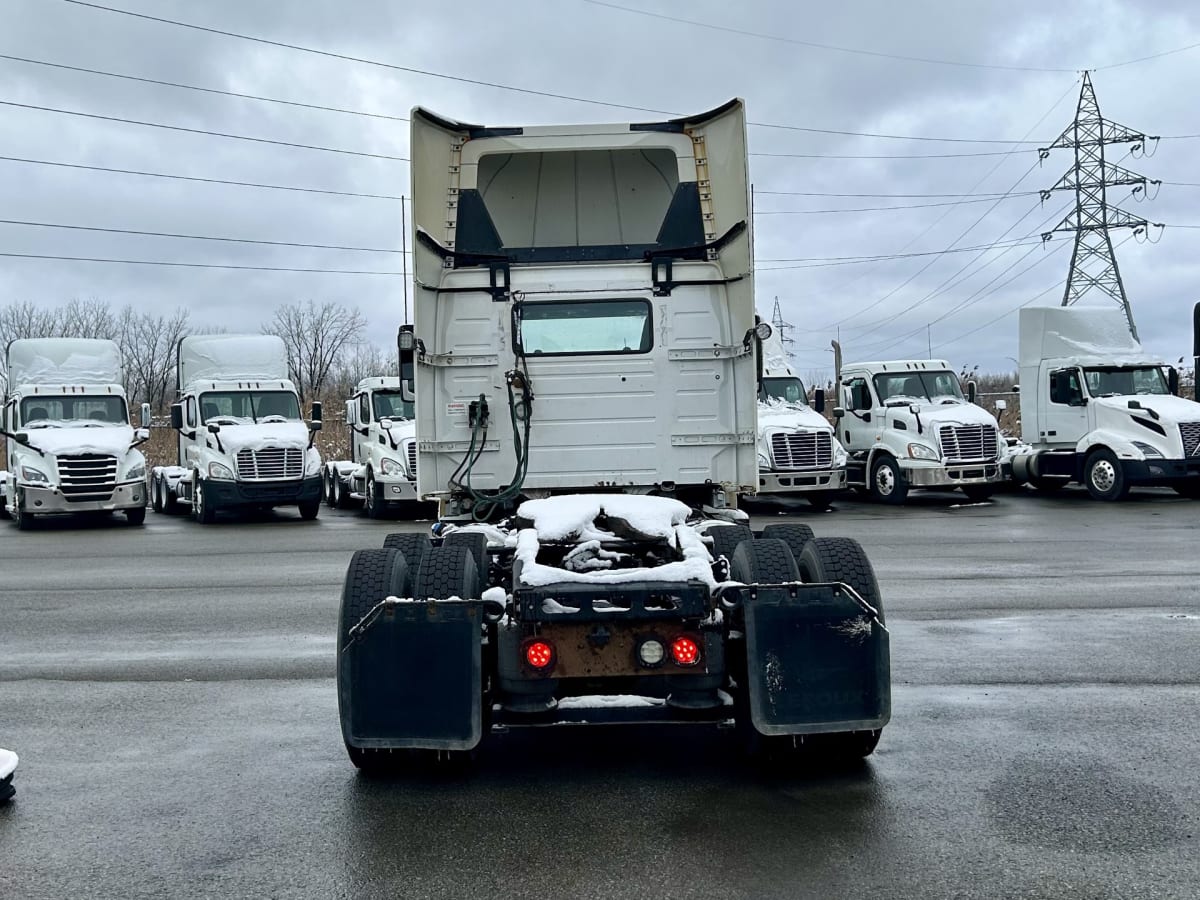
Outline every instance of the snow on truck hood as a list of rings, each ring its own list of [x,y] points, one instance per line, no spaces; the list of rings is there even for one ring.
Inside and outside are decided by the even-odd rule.
[[[1159,424],[1175,424],[1200,421],[1200,403],[1171,395],[1137,395],[1135,396],[1101,397],[1095,398],[1091,401],[1100,410],[1107,414],[1105,418],[1119,413],[1119,421],[1130,415],[1149,418],[1148,410],[1152,410],[1159,415]],[[1143,409],[1130,408],[1128,404],[1132,400],[1138,402]]]
[[[781,400],[759,401],[758,408],[758,429],[760,438],[770,430],[789,429],[812,429],[832,431],[832,427],[823,416],[807,405],[791,404]]]
[[[122,456],[135,440],[134,429],[127,425],[108,425],[96,427],[88,426],[66,425],[62,427],[25,428],[30,444],[45,453],[55,455],[97,454],[101,455]]]
[[[946,424],[985,425],[996,427],[995,418],[985,410],[974,404],[964,401],[957,401],[942,403],[922,399],[913,402],[919,409],[923,424],[941,425]],[[908,404],[886,409],[888,416],[897,412],[908,414]]]
[[[277,423],[254,423],[231,425],[222,425],[219,434],[221,445],[231,454],[243,449],[258,450],[269,447],[296,448],[308,448],[309,432],[305,423],[290,421]]]

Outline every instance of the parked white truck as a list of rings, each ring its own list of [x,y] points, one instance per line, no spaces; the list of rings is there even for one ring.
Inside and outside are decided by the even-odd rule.
[[[130,525],[143,524],[146,504],[145,459],[137,447],[148,438],[149,406],[142,404],[140,429],[131,427],[127,399],[122,384],[122,357],[117,343],[107,340],[62,338],[14,339],[6,348],[7,384],[3,413],[3,433],[6,440],[7,467],[0,484],[3,493],[0,516],[13,519],[19,528],[28,529],[42,516],[96,512],[123,512]]]
[[[814,538],[808,526],[775,524],[756,535],[734,503],[756,486],[757,372],[768,327],[755,322],[744,111],[737,100],[703,115],[659,123],[487,128],[448,121],[419,108],[412,112],[411,163],[415,227],[415,324],[400,332],[401,379],[416,378],[419,494],[440,498],[443,517],[430,534],[389,534],[384,547],[355,551],[344,581],[337,637],[337,687],[343,735],[352,763],[367,771],[403,766],[423,754],[440,759],[471,753],[492,730],[565,724],[654,722],[736,727],[749,747],[784,760],[799,752],[858,758],[871,753],[890,714],[889,638],[874,573],[860,545],[847,538]]]
[[[1020,311],[1020,384],[1022,437],[1029,450],[1012,458],[1013,478],[1041,489],[1054,489],[1072,481],[1084,484],[1093,498],[1112,501],[1124,498],[1132,485],[1172,486],[1180,495],[1200,499],[1200,403],[1178,397],[1178,373],[1149,354],[1131,334],[1123,310],[1075,307],[1027,308]]]
[[[402,505],[410,506],[418,501],[416,486],[417,452],[413,397],[410,386],[395,376],[374,376],[362,380],[357,384],[353,397],[346,402],[345,413],[349,434],[350,460],[327,461],[324,466],[323,489],[330,507],[345,508],[361,503],[368,517],[377,518]]]
[[[902,504],[911,489],[961,490],[973,503],[989,498],[1004,478],[1003,461],[1006,443],[993,416],[963,396],[959,379],[945,360],[902,360],[844,364],[840,370],[842,406],[835,410],[839,434],[849,454],[848,484],[884,503]]]
[[[829,423],[822,414],[825,408],[824,391],[817,389],[810,407],[805,386],[789,363],[779,335],[774,334],[763,343],[763,367],[759,385],[758,428],[758,496],[801,495],[818,510],[827,508],[836,493],[845,488],[847,455]]]
[[[302,421],[299,397],[289,375],[285,344],[279,337],[268,335],[221,335],[187,336],[180,341],[177,352],[178,401],[171,407],[171,425],[178,433],[178,466],[154,468],[151,483],[152,505],[156,512],[173,513],[179,503],[188,506],[197,522],[212,523],[220,510],[297,506],[303,519],[314,519],[318,515],[322,492],[321,459],[312,439],[321,426],[320,402],[313,402],[311,422]]]

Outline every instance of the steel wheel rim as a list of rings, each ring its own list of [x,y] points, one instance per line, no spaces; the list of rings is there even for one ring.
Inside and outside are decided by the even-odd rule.
[[[893,475],[889,467],[885,465],[881,465],[876,472],[876,487],[880,494],[886,496],[891,494],[895,486]]]
[[[1100,459],[1093,465],[1091,478],[1093,486],[1102,493],[1108,493],[1114,488],[1116,481],[1116,470],[1110,461],[1106,459]]]
[[[203,492],[201,483],[197,477],[194,490],[193,504],[197,520],[201,518],[204,511],[203,502]]]

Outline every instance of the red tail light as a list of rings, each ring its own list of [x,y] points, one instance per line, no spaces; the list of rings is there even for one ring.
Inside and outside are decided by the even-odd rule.
[[[700,659],[700,649],[697,641],[687,635],[682,635],[674,639],[671,645],[672,656],[676,664],[682,666],[694,666]]]
[[[527,664],[532,668],[539,671],[545,671],[553,666],[556,656],[553,645],[546,641],[538,639],[533,639],[524,643],[524,657]]]

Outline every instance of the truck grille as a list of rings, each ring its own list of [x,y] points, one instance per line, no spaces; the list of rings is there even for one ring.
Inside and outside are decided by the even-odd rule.
[[[985,460],[994,460],[997,456],[998,447],[996,429],[982,425],[943,425],[939,430],[939,437],[944,456],[947,462],[955,462]]]
[[[117,458],[112,456],[92,454],[57,457],[61,493],[68,502],[97,501],[109,500],[115,490],[117,481]]]
[[[1186,422],[1180,424],[1180,428],[1183,445],[1183,451],[1184,457],[1189,457],[1195,455],[1200,455],[1200,422]]]
[[[771,452],[775,470],[795,470],[821,468],[829,468],[832,464],[832,435],[828,432],[774,432],[770,438]]]
[[[305,450],[298,448],[268,448],[253,450],[247,448],[239,451],[236,456],[237,475],[239,479],[251,481],[266,481],[292,479],[300,479],[303,475]]]
[[[409,478],[415,481],[417,468],[417,447],[415,439],[406,442],[405,450],[409,469]]]

